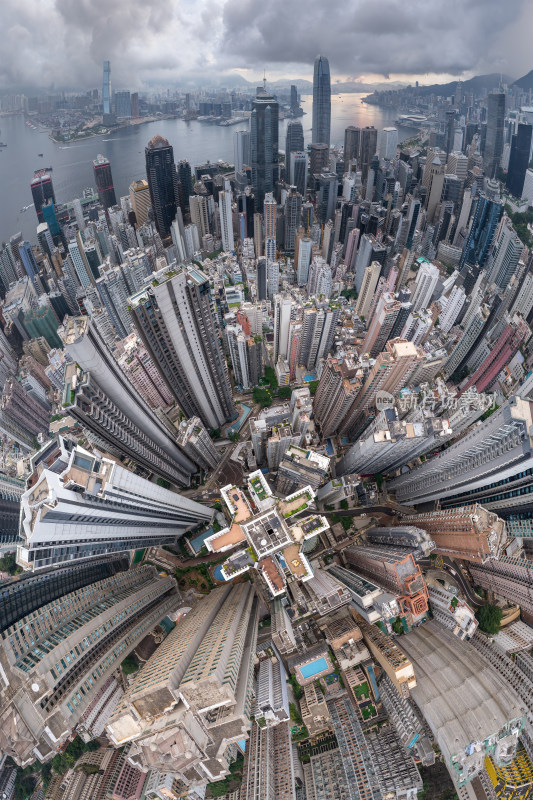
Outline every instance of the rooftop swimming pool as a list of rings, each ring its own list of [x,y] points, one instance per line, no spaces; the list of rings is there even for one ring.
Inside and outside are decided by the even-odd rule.
[[[323,671],[328,669],[328,663],[324,657],[321,657],[298,668],[303,678],[307,678],[312,677],[317,674]]]
[[[206,539],[213,535],[214,531],[212,526],[210,526],[202,533],[190,540],[189,543],[193,549],[196,554],[200,551]]]
[[[213,572],[215,578],[220,581],[224,581],[226,580],[223,575],[222,572],[222,566],[221,564],[217,566],[216,566]]]
[[[241,414],[237,420],[226,430],[226,436],[231,433],[238,433],[246,421],[252,410],[253,409],[244,403],[239,405],[242,410]]]
[[[309,373],[304,375],[304,382],[311,382],[316,380],[316,374]]]

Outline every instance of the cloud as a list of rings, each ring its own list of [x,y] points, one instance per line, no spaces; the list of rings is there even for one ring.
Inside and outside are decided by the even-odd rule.
[[[270,75],[312,75],[312,62],[318,52],[329,56],[333,80],[348,75],[413,75],[494,71],[509,63],[516,76],[530,70],[528,37],[530,5],[524,0],[448,0],[445,5],[441,0],[354,0],[350,3],[326,3],[320,0],[191,0],[39,0],[2,0],[2,48],[0,52],[0,90],[27,88],[91,88],[100,85],[103,59],[111,59],[114,88],[139,88],[150,85],[166,85],[185,80],[205,81],[238,71],[257,75],[265,66]]]
[[[366,0],[354,0],[350,3],[327,3],[322,0],[272,0],[262,4],[252,0],[237,3],[232,0],[227,0],[224,8],[225,48],[229,51],[238,51],[243,59],[269,63],[311,63],[318,52],[328,56],[333,70],[344,74],[370,73],[385,74],[463,73],[490,63],[493,52],[498,51],[502,32],[522,15],[527,5],[527,0],[450,0],[446,3],[438,0],[381,0],[371,3]],[[522,58],[527,59],[527,47]]]

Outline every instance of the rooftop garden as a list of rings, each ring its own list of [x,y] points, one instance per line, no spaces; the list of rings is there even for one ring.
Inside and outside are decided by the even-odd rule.
[[[363,698],[369,698],[369,688],[368,684],[365,680],[364,682],[352,688],[357,699]]]
[[[250,482],[251,485],[259,500],[261,501],[265,499],[268,495],[266,491],[260,478],[255,476]]]
[[[371,703],[370,705],[362,707],[361,708],[361,712],[364,720],[368,720],[373,718],[377,714],[376,709]]]

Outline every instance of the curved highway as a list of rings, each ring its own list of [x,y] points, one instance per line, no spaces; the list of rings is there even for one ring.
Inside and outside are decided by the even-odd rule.
[[[449,573],[452,578],[458,583],[472,606],[478,608],[485,603],[476,595],[470,582],[466,579],[459,566],[448,557],[443,555],[443,562],[442,571]],[[432,562],[430,558],[421,558],[416,561],[422,567],[428,569],[430,568],[434,570],[439,571]]]

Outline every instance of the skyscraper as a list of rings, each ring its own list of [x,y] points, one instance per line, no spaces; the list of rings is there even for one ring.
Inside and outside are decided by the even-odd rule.
[[[359,156],[361,133],[361,129],[356,126],[349,126],[345,129],[344,148],[344,172],[348,172],[350,163],[351,162],[358,160]]]
[[[93,162],[93,170],[100,201],[106,209],[116,205],[116,197],[114,188],[110,161],[102,155],[100,153]]]
[[[377,138],[378,132],[376,128],[372,126],[368,126],[361,129],[360,160],[359,167],[362,174],[361,176],[363,185],[366,183],[371,162],[377,151]]]
[[[102,93],[103,113],[104,117],[111,114],[111,72],[110,61],[106,60],[103,66],[103,80]]]
[[[331,90],[329,62],[327,58],[319,55],[315,58],[314,66],[313,89],[312,134],[312,142],[326,144],[329,149],[330,141],[331,113]]]
[[[0,474],[0,548],[4,547],[8,544],[18,544],[19,523],[20,513],[20,500],[25,488],[23,482]]]
[[[213,316],[209,280],[199,269],[181,270],[178,274],[159,274],[157,285],[150,284],[131,298],[132,313],[139,332],[153,360],[159,367],[163,378],[187,417],[198,416],[207,428],[218,428],[236,416],[227,366]]]
[[[364,578],[394,594],[400,606],[401,613],[407,617],[409,624],[420,619],[428,610],[428,591],[421,570],[415,560],[415,556],[409,547],[403,547],[388,543],[383,545],[370,542],[355,546],[350,546],[343,551],[343,557],[359,576]]]
[[[250,132],[247,130],[235,131],[233,138],[234,144],[234,156],[235,174],[242,171],[244,166],[250,166],[251,162],[250,143]]]
[[[252,179],[256,201],[256,207],[262,208],[266,192],[273,192],[279,177],[279,106],[275,97],[262,90],[258,92],[253,102],[250,122]]]
[[[494,178],[500,165],[501,157],[503,152],[504,140],[504,126],[506,95],[502,92],[495,92],[488,95],[487,108],[487,123],[485,148],[483,156],[486,175],[490,178]]]
[[[50,570],[43,570],[36,574],[28,573],[14,579],[3,581],[0,590],[0,634],[27,615],[54,600],[97,581],[105,579],[129,568],[129,556],[115,556],[96,558],[70,566],[60,566]]]
[[[291,185],[295,186],[297,190],[303,197],[306,191],[308,170],[307,163],[307,152],[291,152],[290,157],[289,174]]]
[[[67,367],[65,379],[64,400],[66,412],[78,420],[98,444],[105,447],[112,453],[117,453],[130,459],[143,468],[179,485],[189,485],[191,475],[196,471],[195,465],[180,449],[171,433],[140,396],[122,371],[88,317],[69,317],[59,332],[67,351],[75,363]]]
[[[130,549],[176,543],[183,533],[201,522],[208,522],[212,517],[211,510],[138,476],[107,458],[101,458],[80,447],[72,449],[65,471],[58,473],[45,468],[34,485],[22,495],[21,534],[22,543],[18,547],[18,562],[23,568],[36,571],[58,565],[64,562],[73,563],[112,553],[127,553]]]
[[[276,798],[276,800],[292,800],[296,797],[294,779],[294,756],[291,743],[290,723],[284,722],[274,727],[262,727],[254,720],[250,733],[250,737],[246,749],[242,783],[239,797],[243,800],[254,798]]]
[[[484,505],[504,517],[529,510],[531,503],[531,471],[533,467],[533,443],[530,432],[533,417],[532,404],[514,395],[482,423],[471,429],[468,434],[452,443],[448,448],[411,471],[388,482],[388,486],[400,502],[415,505],[439,500],[441,508],[478,502],[478,497]]]
[[[290,109],[292,114],[299,112],[298,90],[296,85],[291,85],[290,90]]]
[[[286,250],[291,252],[295,250],[296,238],[296,234],[300,223],[301,217],[302,196],[292,185],[286,199],[284,212],[285,228],[284,244]]]
[[[131,110],[131,95],[129,91],[119,91],[115,93],[115,114],[118,119],[130,119],[132,115]]]
[[[503,204],[498,200],[494,200],[485,195],[480,195],[478,199],[470,229],[470,232],[461,257],[460,266],[467,264],[483,268],[486,263],[495,232],[503,211]]]
[[[446,113],[445,145],[445,150],[447,158],[454,148],[454,142],[455,126],[456,114],[455,110],[447,110]]]
[[[286,178],[291,183],[295,182],[291,171],[291,152],[304,152],[304,137],[302,123],[299,121],[292,121],[288,122],[286,134],[285,153],[285,162]]]
[[[531,147],[532,133],[533,128],[531,124],[519,123],[516,132],[512,137],[510,156],[506,182],[507,189],[514,197],[521,198],[523,189],[526,171],[528,167]]]
[[[152,208],[157,230],[163,240],[170,235],[170,228],[176,214],[176,200],[177,176],[174,163],[173,149],[167,140],[156,134],[145,149],[146,169]]]
[[[254,665],[259,605],[253,586],[246,582],[233,586],[227,584],[213,590],[186,615],[149,660],[120,703],[107,726],[108,734],[116,747],[131,742],[128,757],[133,764],[144,768],[177,773],[192,787],[221,778],[229,772],[226,748],[247,736],[252,710]],[[163,725],[152,723],[156,716]]]
[[[226,181],[224,190],[219,193],[219,198],[218,202],[221,234],[223,249],[227,252],[231,252],[235,249],[234,240],[232,210],[232,194],[230,181]]]
[[[34,205],[36,213],[40,223],[44,220],[42,211],[43,207],[49,203],[55,204],[56,200],[52,181],[52,177],[49,171],[45,170],[38,170],[34,172],[34,177],[31,182],[30,186]]]
[[[129,194],[132,207],[136,217],[137,226],[141,226],[148,221],[148,210],[150,207],[150,193],[148,183],[145,179],[141,180],[133,181],[129,188]]]
[[[437,550],[452,557],[482,564],[502,556],[507,537],[504,520],[478,503],[474,504],[404,516],[402,525],[415,525],[429,534],[434,542]]]
[[[317,182],[319,189],[317,201],[317,215],[318,221],[321,225],[325,225],[327,221],[333,219],[335,212],[338,189],[338,179],[336,173],[323,171],[317,177]]]
[[[398,130],[394,127],[386,127],[379,132],[378,141],[378,150],[380,159],[384,159],[391,160],[396,158],[398,143]]]
[[[265,244],[265,254],[267,259],[267,263],[273,261],[276,255],[277,204],[276,200],[272,192],[265,194],[264,205],[264,222]]]
[[[49,761],[70,736],[83,714],[104,684],[124,659],[166,614],[177,609],[181,600],[173,577],[160,577],[154,567],[145,565],[80,587],[22,616],[5,631],[0,652],[0,673],[6,678],[0,684],[0,752],[13,758],[17,764],[25,766],[35,760]]]
[[[187,160],[182,159],[178,163],[176,167],[179,185],[179,200],[183,216],[189,209],[190,195],[193,195],[193,182],[190,164]],[[178,197],[176,197],[176,202],[178,202]]]

